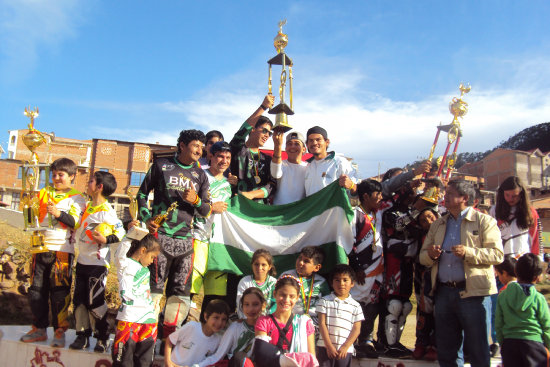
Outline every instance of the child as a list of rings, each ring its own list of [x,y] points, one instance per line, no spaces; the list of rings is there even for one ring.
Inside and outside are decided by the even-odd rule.
[[[117,185],[115,178],[111,173],[102,171],[95,171],[88,184],[88,193],[91,197],[81,218],[76,233],[76,238],[79,251],[77,259],[75,289],[73,299],[77,338],[69,347],[73,349],[86,349],[89,345],[89,338],[92,333],[92,326],[96,331],[94,337],[98,340],[93,351],[105,353],[108,336],[108,325],[106,319],[106,315],[108,308],[105,302],[105,289],[108,263],[106,259],[109,254],[109,244],[119,242],[125,234],[121,221],[117,218],[116,212],[106,199],[115,192]],[[90,320],[95,321],[95,325],[91,325]]]
[[[181,328],[172,333],[166,338],[165,353],[164,355],[165,367],[186,366],[191,366],[198,363],[216,352],[220,343],[221,337],[218,333],[225,327],[229,314],[229,306],[222,300],[217,299],[211,301],[207,306],[205,310],[204,317],[206,321],[203,323],[192,321],[187,323]]]
[[[351,367],[351,359],[354,351],[353,344],[359,335],[361,328],[361,323],[364,319],[361,305],[350,296],[350,290],[354,285],[355,277],[355,273],[349,265],[345,264],[339,264],[333,269],[331,284],[334,292],[322,298],[318,303],[316,307],[321,337],[317,343],[317,357],[321,367]]]
[[[382,197],[382,186],[378,181],[367,179],[361,181],[357,186],[357,194],[361,204],[355,208],[354,225],[354,236],[355,240],[353,248],[349,256],[349,263],[356,273],[357,282],[351,291],[351,296],[361,304],[365,320],[362,324],[361,331],[358,342],[358,353],[368,358],[377,358],[378,354],[375,348],[372,334],[375,320],[378,314],[380,293],[382,288],[384,267],[383,248],[381,236],[382,224],[382,213],[380,209]]]
[[[44,231],[44,242],[49,251],[44,253],[37,253],[32,256],[32,267],[31,286],[29,290],[29,301],[33,316],[32,329],[19,340],[26,342],[47,341],[46,329],[49,323],[48,313],[51,304],[52,323],[54,330],[54,336],[51,346],[61,348],[65,347],[65,332],[69,325],[67,318],[70,301],[70,288],[72,280],[71,266],[74,255],[74,246],[71,241],[73,230],[85,206],[85,200],[81,194],[71,187],[78,167],[71,159],[61,158],[54,161],[51,165],[53,187],[49,186],[40,190],[39,197],[39,220],[42,226],[48,226],[48,213],[52,215],[53,228]]]
[[[253,274],[252,276],[248,275],[241,279],[238,285],[237,294],[238,314],[240,318],[244,318],[244,314],[240,305],[242,304],[240,301],[244,291],[250,287],[255,287],[261,290],[266,300],[266,313],[268,314],[274,312],[275,308],[275,304],[273,300],[273,288],[276,282],[275,276],[276,274],[275,268],[273,264],[273,258],[269,251],[262,249],[258,249],[252,256],[252,268]]]
[[[299,296],[293,311],[297,314],[301,314],[309,315],[312,319],[315,325],[317,325],[317,318],[315,306],[319,299],[330,292],[327,282],[322,276],[316,274],[321,268],[324,257],[324,251],[319,247],[313,246],[309,246],[302,249],[296,263],[296,270],[287,271],[282,275],[292,275],[300,280]]]
[[[509,254],[504,256],[504,259],[502,263],[494,266],[495,272],[499,280],[504,286],[499,290],[499,293],[506,289],[507,285],[511,282],[516,280],[516,276],[515,269],[517,262],[516,258],[512,255]]]
[[[528,253],[518,259],[515,270],[518,281],[508,283],[507,288],[498,295],[495,325],[498,341],[502,347],[501,354],[504,367],[537,366],[548,366],[548,348],[550,344],[550,315],[547,303],[543,295],[536,291],[534,284],[539,280],[542,273],[542,267],[539,258],[536,254]]]
[[[261,290],[255,287],[251,287],[246,289],[243,293],[239,303],[239,308],[245,316],[245,320],[241,322],[233,322],[225,332],[222,338],[219,346],[215,354],[198,363],[198,367],[203,367],[215,364],[219,361],[227,354],[230,359],[229,366],[242,366],[242,360],[251,354],[255,333],[254,329],[257,320],[265,309],[266,301]]]
[[[129,258],[122,272],[122,277],[119,277],[119,285],[122,304],[117,316],[118,323],[112,352],[113,366],[150,366],[154,355],[154,346],[157,335],[157,317],[150,293],[150,273],[148,267],[160,253],[160,245],[157,239],[151,234],[147,234],[142,240],[133,240],[126,256]]]
[[[254,345],[253,357],[256,364],[264,366],[278,366],[281,353],[291,353],[298,354],[303,366],[314,366],[318,365],[315,355],[315,330],[311,319],[305,315],[293,314],[292,310],[297,302],[302,286],[299,280],[290,274],[281,275],[275,286],[274,294],[276,305],[276,309],[274,313],[267,316],[261,316],[256,323],[256,339]],[[275,349],[269,345],[276,345]]]

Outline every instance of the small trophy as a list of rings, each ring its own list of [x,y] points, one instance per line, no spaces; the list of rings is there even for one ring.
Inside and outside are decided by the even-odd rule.
[[[23,142],[32,154],[28,162],[22,165],[22,188],[20,206],[23,213],[25,231],[32,231],[30,242],[31,247],[30,252],[33,254],[49,251],[44,242],[44,231],[53,228],[52,215],[48,213],[48,227],[42,227],[40,224],[41,220],[39,191],[40,193],[40,171],[44,171],[45,186],[49,186],[49,165],[39,163],[36,149],[47,142],[43,134],[34,128],[34,119],[39,116],[39,111],[36,107],[33,111],[29,107],[24,109],[24,115],[30,118],[30,122],[28,126],[29,130],[23,137]]]
[[[462,100],[464,95],[470,92],[471,88],[469,84],[464,84],[462,83],[458,86],[461,93],[460,97],[454,97],[449,105],[449,110],[453,117],[451,124],[437,126],[437,132],[432,146],[430,152],[428,160],[431,161],[433,158],[438,139],[441,131],[447,132],[447,137],[448,143],[444,154],[441,158],[441,162],[438,161],[439,168],[437,173],[437,177],[441,176],[444,167],[446,164],[446,174],[445,179],[448,179],[456,161],[456,154],[459,142],[462,135],[462,131],[460,127],[459,117],[461,118],[468,113],[468,103]],[[452,155],[448,157],[449,149],[454,142],[454,147]]]
[[[272,65],[282,65],[282,70],[280,80],[279,93],[280,103],[268,111],[268,113],[276,115],[274,129],[278,129],[287,132],[293,128],[288,123],[288,115],[293,115],[293,89],[292,82],[293,78],[292,73],[292,60],[285,54],[284,49],[287,45],[288,41],[287,35],[283,33],[282,28],[286,23],[286,19],[278,23],[279,27],[279,31],[274,40],[274,45],[278,54],[268,61],[269,67],[268,92],[271,96],[272,92]],[[285,93],[287,78],[287,65],[288,67],[289,89],[289,99],[290,107],[285,102]]]
[[[173,202],[167,210],[162,214],[157,215],[153,220],[153,222],[159,226],[161,226],[167,219],[169,214],[172,210],[176,209],[178,205],[177,202]]]
[[[132,221],[136,221],[138,217],[138,204],[136,198],[136,193],[132,192],[129,186],[126,192],[130,201],[129,209],[129,213],[132,219]],[[140,240],[144,237],[150,232],[146,229],[141,226],[141,222],[139,222],[139,225],[133,226],[127,233],[127,237],[134,240]]]

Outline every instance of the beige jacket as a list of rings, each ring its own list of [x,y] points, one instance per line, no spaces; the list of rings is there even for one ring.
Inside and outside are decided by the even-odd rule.
[[[466,247],[464,266],[466,285],[465,290],[459,293],[462,298],[473,296],[486,296],[497,292],[493,265],[500,264],[503,260],[503,250],[500,231],[498,228],[496,220],[490,216],[469,208],[461,224],[461,244]],[[432,224],[423,244],[420,254],[420,263],[431,268],[432,294],[436,290],[439,259],[433,260],[428,253],[428,249],[434,245],[442,245],[444,240],[448,216],[448,214],[440,218]]]

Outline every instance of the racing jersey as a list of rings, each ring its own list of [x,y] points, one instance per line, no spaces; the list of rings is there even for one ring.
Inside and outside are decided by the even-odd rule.
[[[47,206],[49,201],[53,202],[57,209],[71,217],[76,225],[86,205],[86,201],[79,191],[72,189],[65,193],[56,192],[53,187],[48,186],[40,190],[39,195],[39,218],[40,226],[45,227],[49,227],[49,221],[47,211]],[[74,253],[74,243],[72,240],[73,228],[52,216],[52,228],[47,229],[44,233],[44,238],[45,246],[51,251],[60,251],[70,253]]]
[[[150,294],[150,273],[148,268],[132,258],[128,258],[127,265],[119,278],[120,295],[122,300],[121,306],[117,315],[117,320],[145,324],[158,322],[154,307],[154,303]]]
[[[186,238],[190,236],[193,225],[193,218],[196,210],[199,216],[208,217],[211,212],[211,202],[208,179],[205,173],[196,162],[187,167],[175,157],[169,158],[160,158],[153,163],[138,191],[137,198],[141,219],[144,223],[149,219],[165,212],[171,206],[173,202],[177,202],[177,208],[170,213],[167,219],[161,226],[158,231],[166,236],[174,238]],[[196,205],[183,200],[182,193],[187,189],[193,189],[197,194],[200,200]],[[154,197],[152,211],[148,207],[148,194],[154,190]]]
[[[252,128],[246,121],[234,136],[230,143],[232,157],[230,169],[232,174],[237,176],[239,181],[235,190],[245,192],[260,189],[264,191],[264,199],[256,199],[256,201],[266,203],[269,196],[275,193],[276,185],[275,180],[271,177],[270,170],[271,157],[259,151],[256,153],[251,151],[245,144],[246,139]]]
[[[321,190],[333,182],[338,180],[341,175],[346,174],[355,183],[357,183],[356,173],[351,163],[343,155],[338,155],[334,152],[329,152],[325,158],[320,160],[315,160],[313,156],[307,160],[308,164],[306,169],[305,178],[305,193],[307,197]]]
[[[119,242],[124,237],[125,233],[122,223],[118,218],[115,211],[107,200],[105,202],[96,206],[91,206],[92,202],[88,202],[84,212],[81,217],[79,222],[75,228],[76,230],[75,237],[79,252],[77,262],[84,265],[91,265],[108,266],[107,257],[109,253],[109,243]],[[100,245],[93,240],[92,233],[98,225],[103,223],[107,224],[113,232],[104,234],[107,239],[107,244]],[[113,239],[113,234],[117,238]]]
[[[224,176],[218,180],[211,174],[209,170],[205,170],[210,186],[210,191],[212,203],[222,201],[228,201],[231,197],[231,185]],[[193,231],[193,237],[204,242],[209,242],[212,233],[213,227],[214,216],[212,215],[207,218],[196,216],[195,219]]]

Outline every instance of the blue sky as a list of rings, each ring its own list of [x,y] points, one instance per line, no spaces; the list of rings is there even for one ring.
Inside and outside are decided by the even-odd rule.
[[[246,1],[188,1],[0,0],[0,142],[5,149],[9,130],[26,127],[27,122],[21,111],[28,105],[40,107],[36,128],[64,137],[82,139],[100,138],[173,144],[182,128],[220,129],[228,140],[253,110],[259,105],[267,91],[267,60],[277,53],[272,44],[279,20],[288,19],[284,31],[290,36],[286,52],[294,60],[294,114],[289,122],[303,133],[314,124],[327,128],[332,149],[354,158],[363,177],[382,171],[427,156],[438,123],[449,124],[448,102],[457,95],[459,82],[470,82],[472,90],[465,98],[471,108],[462,122],[464,136],[458,151],[485,151],[527,126],[550,121],[550,22],[550,1],[284,1],[272,2]],[[443,154],[443,141],[435,154]]]

